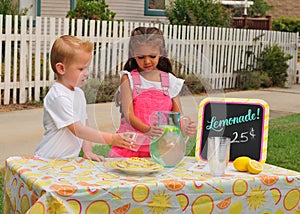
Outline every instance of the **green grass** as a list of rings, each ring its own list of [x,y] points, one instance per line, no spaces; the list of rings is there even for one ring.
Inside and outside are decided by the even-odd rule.
[[[295,114],[287,116],[269,120],[269,133],[268,137],[267,158],[267,163],[300,172],[300,158],[299,160],[300,148],[299,144],[300,138],[300,114]],[[110,145],[97,146],[99,145],[93,147],[93,151],[98,154],[100,154],[107,158],[110,149]],[[0,170],[0,213],[3,213],[3,179],[4,175],[3,170]],[[188,141],[187,151],[189,152],[191,147],[194,145],[191,143],[195,141],[194,137]],[[193,151],[188,154],[193,156],[194,152]]]
[[[280,166],[285,168],[294,170],[300,172],[300,161],[299,157],[300,151],[300,113],[291,115],[270,120],[269,125],[269,132],[267,152],[267,162],[273,165]]]

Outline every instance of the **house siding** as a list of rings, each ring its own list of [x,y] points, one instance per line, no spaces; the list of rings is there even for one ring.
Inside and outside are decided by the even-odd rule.
[[[163,16],[145,16],[144,12],[145,0],[105,0],[106,4],[108,5],[110,10],[116,13],[115,19],[122,19],[126,21],[143,22],[157,22],[168,23],[168,19]],[[273,6],[273,10],[268,11],[266,14],[272,16],[272,19],[283,17],[291,17],[300,18],[300,5],[299,0],[266,0],[264,1]],[[66,18],[67,13],[70,9],[70,0],[41,0],[41,17],[53,17]]]
[[[105,0],[106,4],[109,5],[109,8],[111,11],[116,13],[115,19],[122,19],[126,21],[141,22],[160,22],[167,23],[168,21],[166,17],[162,16],[145,16],[144,14],[145,0],[125,0],[127,1],[121,0]]]
[[[45,0],[41,0],[41,16],[44,17],[50,17],[65,18],[67,14],[67,13],[70,9],[70,1],[68,0],[51,0],[53,1]]]
[[[272,16],[272,20],[273,19],[284,17],[290,17],[299,18],[300,16],[300,1],[298,0],[266,0],[264,1],[273,6],[273,10],[267,11],[268,15]]]

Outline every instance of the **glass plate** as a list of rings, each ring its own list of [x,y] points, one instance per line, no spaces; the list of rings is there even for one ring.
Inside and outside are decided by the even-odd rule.
[[[136,159],[132,160],[132,158],[127,158],[123,159],[104,162],[103,165],[107,168],[111,168],[119,170],[128,174],[135,175],[144,175],[160,171],[165,168],[161,165],[156,163],[151,160],[142,158],[138,158],[143,162],[137,162]]]

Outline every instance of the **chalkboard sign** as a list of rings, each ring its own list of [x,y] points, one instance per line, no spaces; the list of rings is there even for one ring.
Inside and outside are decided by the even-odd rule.
[[[221,98],[206,98],[199,104],[198,125],[198,132],[196,142],[196,155],[197,159],[207,161],[207,138],[215,136],[225,136],[231,138],[230,155],[230,161],[231,161],[240,156],[247,156],[260,162],[266,162],[268,132],[269,110],[268,104],[264,101],[259,99],[222,98]]]

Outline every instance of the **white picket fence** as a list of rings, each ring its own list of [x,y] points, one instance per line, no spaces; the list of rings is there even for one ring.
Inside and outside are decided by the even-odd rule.
[[[161,28],[164,32],[169,57],[175,66],[175,73],[195,74],[205,86],[214,89],[235,88],[235,71],[246,68],[261,49],[268,45],[277,44],[287,53],[292,55],[293,59],[289,60],[288,79],[288,86],[296,82],[298,35],[294,33],[289,33],[270,31],[191,26],[183,26],[130,22],[103,22],[91,20],[72,20],[61,18],[36,17],[36,21],[31,17],[22,17],[18,20],[18,16],[4,16],[0,15],[0,39],[1,43],[0,52],[2,63],[0,69],[0,105],[22,103],[35,100],[39,101],[42,93],[53,83],[55,76],[49,64],[49,49],[56,38],[64,34],[75,35],[83,39],[91,41],[95,44],[94,56],[90,76],[102,80],[109,75],[116,75],[121,70],[127,59],[129,37],[131,30],[138,26],[155,26]],[[246,56],[252,51],[254,55]]]

